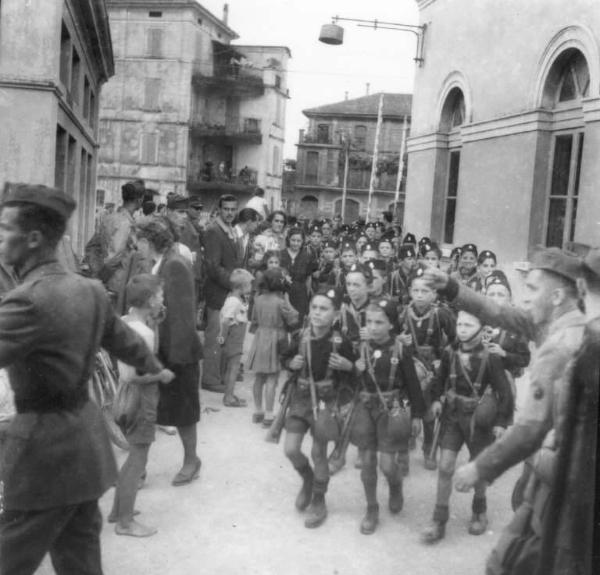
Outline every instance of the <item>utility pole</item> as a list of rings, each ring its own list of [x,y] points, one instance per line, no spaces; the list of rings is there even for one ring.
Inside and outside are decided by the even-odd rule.
[[[376,174],[378,157],[379,140],[382,122],[382,116],[384,95],[382,92],[380,95],[378,111],[378,116],[375,137],[372,165],[367,206],[366,221],[368,222],[370,218],[370,215]]]

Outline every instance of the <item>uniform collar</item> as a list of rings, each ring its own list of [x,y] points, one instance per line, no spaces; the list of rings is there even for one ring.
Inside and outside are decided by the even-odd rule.
[[[58,273],[64,272],[65,270],[64,266],[55,258],[51,258],[49,259],[40,261],[27,265],[22,269],[15,273],[19,283],[23,283],[26,281],[31,281],[43,276]]]

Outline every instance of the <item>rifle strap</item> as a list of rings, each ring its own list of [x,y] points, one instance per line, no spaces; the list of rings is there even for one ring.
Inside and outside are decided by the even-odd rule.
[[[463,376],[471,389],[473,395],[479,398],[479,392],[485,371],[489,353],[486,347],[484,349],[481,361],[475,382],[473,382],[462,361],[458,355],[452,351],[451,362],[451,384],[455,390],[456,382],[456,370],[455,363],[458,361]]]
[[[398,337],[396,337],[393,346],[390,362],[389,382],[388,387],[389,390],[392,390],[394,385],[396,375],[399,362],[402,357],[402,344]]]

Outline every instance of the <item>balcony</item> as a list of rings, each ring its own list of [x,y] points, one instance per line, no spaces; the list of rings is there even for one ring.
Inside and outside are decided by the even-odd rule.
[[[204,168],[195,176],[189,176],[187,180],[187,187],[190,192],[199,192],[212,191],[222,193],[250,193],[257,186],[258,172],[252,168],[244,167],[235,175],[221,165],[218,169],[213,169],[212,162],[207,162]]]
[[[301,132],[299,140],[299,145],[307,144],[312,145],[325,145],[334,146],[338,147],[341,146],[340,140],[338,135],[334,136],[327,133],[320,132],[314,133],[310,132],[305,134],[303,130]]]
[[[192,74],[192,85],[198,88],[222,91],[242,96],[251,96],[253,97],[263,95],[265,91],[265,87],[262,70],[234,64],[214,64],[212,76],[197,70]]]
[[[262,144],[261,120],[257,118],[243,117],[245,118],[233,118],[229,119],[223,124],[212,124],[199,119],[193,119],[190,125],[192,138],[196,138],[206,140],[211,140],[222,143],[248,143],[256,145]]]

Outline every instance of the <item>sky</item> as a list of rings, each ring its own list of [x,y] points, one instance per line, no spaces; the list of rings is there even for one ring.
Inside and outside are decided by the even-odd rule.
[[[321,25],[331,22],[331,16],[386,21],[418,25],[418,13],[416,0],[290,0],[229,0],[229,26],[241,37],[233,43],[248,44],[282,45],[290,48],[292,55],[288,68],[288,84],[291,98],[287,104],[284,158],[295,158],[298,130],[306,127],[307,119],[301,112],[305,109],[344,100],[347,91],[349,99],[366,95],[366,84],[370,82],[370,93],[383,92],[411,93],[413,85],[415,65],[416,38],[414,34],[396,31],[361,28],[350,22],[340,23],[345,28],[344,43],[338,47],[319,43],[318,38]],[[200,4],[221,18],[224,0],[201,0]]]

